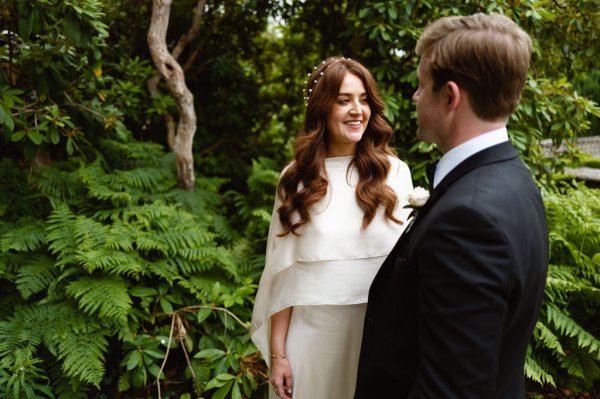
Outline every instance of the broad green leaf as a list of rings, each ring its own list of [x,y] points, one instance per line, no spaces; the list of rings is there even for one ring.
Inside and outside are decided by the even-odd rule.
[[[171,313],[173,312],[173,308],[170,302],[163,297],[162,296],[159,300],[159,302],[163,311],[166,313]]]
[[[67,152],[69,156],[73,155],[74,151],[74,145],[73,140],[70,136],[67,140],[66,147]]]
[[[236,381],[233,385],[233,387],[231,393],[231,398],[234,399],[242,399],[242,396],[240,390],[239,384]]]
[[[213,394],[212,399],[223,399],[226,397],[230,390],[233,384],[233,381],[230,381],[224,386],[220,388]]]
[[[14,132],[11,136],[11,141],[15,142],[19,141],[23,139],[25,135],[25,131],[16,131],[18,132]]]
[[[201,324],[212,312],[212,310],[211,309],[203,308],[199,310],[197,316],[197,320],[198,324]]]
[[[211,349],[206,349],[202,350],[195,355],[194,358],[205,358],[210,360],[211,361],[215,360],[217,358],[221,357],[225,355],[225,351],[215,348],[209,348]]]
[[[156,295],[157,293],[156,289],[142,286],[134,286],[129,290],[129,294],[136,297],[147,297]]]
[[[127,370],[131,370],[140,365],[142,361],[142,357],[139,351],[135,350],[136,351],[132,351],[126,366]]]

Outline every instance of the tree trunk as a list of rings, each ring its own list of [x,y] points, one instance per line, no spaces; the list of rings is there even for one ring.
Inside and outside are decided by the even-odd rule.
[[[174,139],[169,132],[169,143],[176,155],[178,182],[179,186],[191,191],[195,188],[194,168],[192,151],[193,145],[193,139],[196,129],[196,115],[193,104],[193,95],[186,86],[184,72],[180,65],[167,48],[166,39],[172,0],[153,0],[152,14],[147,39],[150,52],[154,63],[168,87],[177,104],[179,118]]]

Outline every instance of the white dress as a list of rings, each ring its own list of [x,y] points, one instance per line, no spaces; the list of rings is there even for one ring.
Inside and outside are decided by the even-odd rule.
[[[277,211],[282,202],[276,199],[271,220],[267,245],[266,262],[255,300],[251,327],[252,339],[270,365],[270,316],[284,308],[293,307],[286,343],[286,352],[292,371],[294,399],[353,398],[364,319],[369,287],[376,273],[407,224],[399,225],[385,217],[383,207],[379,208],[375,217],[366,230],[361,229],[363,213],[355,197],[355,188],[359,178],[355,169],[347,170],[353,157],[325,158],[328,187],[327,194],[310,210],[310,221],[298,230],[299,236],[289,234],[283,237],[276,237],[282,230]],[[404,223],[410,210],[403,208],[406,203],[406,196],[413,187],[409,169],[404,162],[390,156],[391,168],[386,182],[397,194],[399,203],[393,215]],[[271,389],[269,397],[276,397]]]

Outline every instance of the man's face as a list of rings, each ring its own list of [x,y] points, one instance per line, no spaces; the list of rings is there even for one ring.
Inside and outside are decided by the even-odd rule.
[[[417,117],[417,137],[421,140],[440,145],[440,139],[444,132],[443,126],[444,116],[444,112],[441,90],[437,92],[433,92],[433,78],[431,72],[428,58],[424,55],[420,60],[417,70],[417,77],[419,85],[412,98],[416,105]]]

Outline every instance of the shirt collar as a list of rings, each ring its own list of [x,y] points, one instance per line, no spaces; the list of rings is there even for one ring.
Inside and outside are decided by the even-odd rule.
[[[460,163],[472,155],[485,149],[508,140],[508,135],[506,127],[502,127],[502,128],[481,134],[455,147],[446,153],[439,161],[436,168],[434,178],[433,185],[434,189],[440,181]]]

